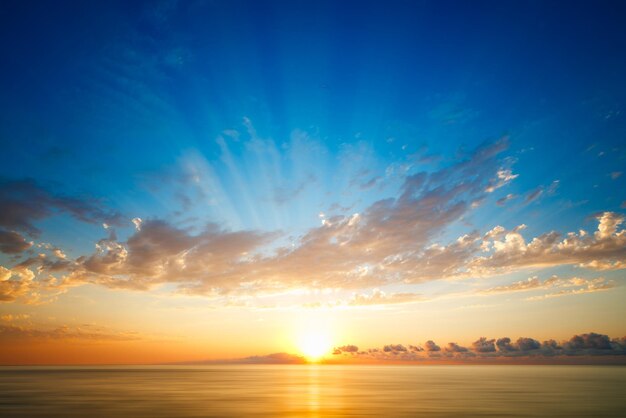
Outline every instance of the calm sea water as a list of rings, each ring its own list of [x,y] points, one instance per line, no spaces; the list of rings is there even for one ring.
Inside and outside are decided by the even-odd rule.
[[[340,417],[344,416],[397,417],[517,417],[540,416],[579,417],[626,417],[626,367],[559,366],[303,366],[196,366],[72,368],[0,368],[0,417],[305,417]]]

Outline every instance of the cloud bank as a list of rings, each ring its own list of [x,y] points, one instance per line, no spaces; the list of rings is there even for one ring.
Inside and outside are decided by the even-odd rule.
[[[611,361],[626,363],[626,337],[610,339],[607,335],[591,332],[573,336],[567,340],[559,342],[552,339],[541,342],[530,337],[520,337],[514,341],[508,337],[488,339],[483,336],[466,347],[454,342],[450,342],[441,347],[431,340],[427,341],[421,345],[413,345],[391,344],[378,348],[373,348],[361,350],[355,345],[336,347],[333,351],[333,361],[416,362],[444,361],[454,361],[517,360],[522,362],[532,360],[558,361],[559,358],[584,357],[611,357]]]

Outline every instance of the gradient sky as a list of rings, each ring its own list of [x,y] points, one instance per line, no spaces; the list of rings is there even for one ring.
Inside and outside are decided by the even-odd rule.
[[[396,343],[428,350],[428,339],[443,347],[451,341],[480,353],[478,337],[512,339],[511,351],[524,352],[527,337],[546,342],[554,338],[561,350],[593,349],[626,333],[626,232],[623,221],[626,210],[626,39],[624,2],[256,2],[252,1],[70,2],[5,1],[0,8],[0,152],[0,363],[123,363],[235,358],[278,352],[302,354],[302,341],[319,334],[332,346],[355,345],[403,355]],[[626,352],[626,340],[613,340],[610,350]],[[571,335],[584,335],[578,347]]]

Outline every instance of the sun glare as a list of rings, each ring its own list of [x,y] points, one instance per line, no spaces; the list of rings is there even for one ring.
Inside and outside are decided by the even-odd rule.
[[[323,332],[315,331],[310,331],[301,335],[298,343],[299,349],[301,352],[308,360],[313,362],[318,361],[326,354],[330,351],[332,343],[329,336]]]

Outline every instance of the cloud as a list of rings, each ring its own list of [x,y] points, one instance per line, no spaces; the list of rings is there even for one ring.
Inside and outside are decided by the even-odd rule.
[[[626,269],[626,261],[616,261],[612,262],[610,261],[606,261],[592,260],[592,261],[584,263],[579,264],[579,268],[580,267],[593,270],[603,271],[614,270]]]
[[[546,267],[573,264],[584,266],[600,265],[607,262],[623,262],[626,258],[626,230],[620,228],[624,220],[624,216],[613,212],[605,212],[596,216],[599,224],[596,232],[592,236],[583,230],[568,233],[564,238],[557,232],[553,231],[534,238],[530,242],[526,241],[520,232],[523,228],[508,231],[500,227],[497,234],[488,234],[479,242],[482,248],[489,251],[489,255],[476,257],[468,261],[466,266],[468,271],[475,275],[482,276],[513,271],[524,268],[535,267]]]
[[[355,350],[346,356],[342,350],[338,350],[337,355],[343,354],[343,358],[347,360],[388,361],[435,361],[439,362],[454,361],[476,361],[497,360],[526,362],[534,360],[538,361],[559,363],[559,359],[565,359],[573,357],[604,357],[623,358],[622,362],[626,360],[626,337],[611,339],[606,335],[591,332],[574,336],[560,343],[553,339],[547,340],[542,343],[535,339],[527,337],[520,337],[514,342],[508,337],[493,339],[482,337],[472,343],[469,348],[453,342],[448,343],[443,350],[432,341],[425,342],[422,349],[418,346],[410,345],[408,350],[404,344],[392,344],[386,345],[381,348],[373,348],[361,351]]]
[[[518,197],[514,194],[507,194],[507,195],[497,200],[496,203],[499,206],[503,206],[508,202]]]
[[[379,200],[358,214],[333,216],[325,219],[323,225],[311,229],[294,242],[294,246],[277,248],[269,254],[263,247],[280,235],[275,232],[240,231],[234,232],[211,225],[197,235],[159,219],[143,220],[140,228],[123,243],[112,235],[98,242],[94,254],[80,257],[70,266],[63,281],[67,283],[91,282],[107,286],[142,290],[157,284],[169,282],[178,284],[180,291],[191,294],[259,293],[282,291],[293,288],[364,288],[392,282],[411,282],[429,280],[402,266],[406,258],[427,258],[428,269],[419,263],[414,267],[439,276],[445,275],[448,260],[437,256],[437,249],[429,244],[430,240],[470,210],[473,202],[484,197],[487,180],[498,168],[497,156],[507,147],[507,139],[480,146],[456,163],[434,172],[422,172],[407,176],[398,197]],[[356,297],[353,303],[398,303],[418,299],[418,294],[389,294],[375,293],[368,297]],[[460,258],[465,258],[470,238],[461,238],[447,250],[457,251]]]
[[[388,353],[395,354],[408,352],[407,348],[401,344],[391,344],[389,345],[385,345],[383,348],[383,352]]]
[[[141,339],[139,334],[132,332],[114,332],[106,328],[86,324],[80,327],[71,327],[66,325],[59,327],[47,329],[10,325],[0,325],[0,340],[25,340],[29,341],[52,340],[79,340],[102,341],[128,341]]]
[[[0,252],[3,252],[7,254],[17,254],[22,252],[30,248],[34,244],[28,241],[20,234],[14,231],[6,231],[0,229]]]
[[[105,210],[99,202],[91,198],[82,199],[54,194],[40,186],[33,180],[0,180],[0,226],[10,230],[21,231],[33,236],[39,235],[40,231],[35,225],[36,222],[52,216],[56,213],[66,213],[81,221],[89,223],[97,223],[106,222],[112,224],[119,224],[121,217],[117,213]]]
[[[560,184],[560,180],[554,180],[548,187],[540,186],[531,191],[526,195],[525,201],[526,205],[536,201],[541,197],[545,195],[550,196],[555,194]]]
[[[590,268],[620,268],[626,257],[626,232],[621,228],[623,216],[612,211],[597,215],[599,225],[594,235],[581,231],[563,236],[554,231],[526,241],[522,234],[524,225],[509,230],[499,225],[483,234],[473,230],[444,245],[435,242],[447,228],[458,222],[489,193],[485,190],[495,181],[511,181],[515,175],[502,167],[498,157],[507,146],[507,139],[498,141],[480,146],[451,165],[432,172],[419,172],[405,176],[397,196],[376,201],[357,213],[324,216],[322,225],[310,229],[283,246],[276,239],[284,235],[279,231],[229,230],[210,223],[202,230],[184,228],[162,219],[134,219],[135,229],[126,241],[118,240],[113,227],[108,225],[109,236],[96,243],[94,252],[74,259],[32,258],[24,262],[40,277],[54,277],[59,288],[90,282],[114,288],[147,290],[164,283],[173,283],[179,292],[192,295],[247,297],[278,294],[295,289],[364,289],[396,284],[412,284],[442,279],[492,276],[522,269],[572,264]],[[376,289],[370,294],[355,293],[345,304],[356,306],[408,303],[421,300],[423,296],[412,292],[387,293]],[[596,280],[569,286],[560,281],[552,284],[558,291],[547,297],[603,290],[611,287],[612,283]],[[35,186],[31,183],[22,186],[32,194]],[[491,293],[506,290],[494,288]]]
[[[444,347],[444,351],[450,353],[464,353],[470,351],[465,347],[461,346],[454,342],[450,342]]]
[[[35,276],[32,270],[24,267],[15,267],[12,269],[8,269],[0,265],[0,302],[13,302],[19,298],[26,297],[37,288],[37,283],[32,280]]]
[[[132,223],[134,224],[136,230],[138,231],[141,229],[142,219],[138,217],[136,217],[132,219]]]
[[[13,322],[21,320],[26,320],[31,316],[28,314],[2,314],[4,315],[0,315],[0,320],[7,322]]]
[[[497,351],[502,352],[508,352],[515,351],[518,349],[512,344],[511,343],[511,339],[508,337],[504,337],[502,338],[498,338],[495,343],[496,348],[497,346]]]
[[[344,345],[346,346],[341,346],[333,348],[333,353],[334,355],[338,355],[342,353],[357,353],[359,348],[355,345]]]
[[[313,174],[309,174],[306,178],[299,183],[296,187],[292,188],[283,187],[279,187],[274,190],[274,202],[278,205],[283,205],[294,199],[300,195],[310,185],[315,183],[318,179]]]
[[[531,338],[524,337],[520,337],[517,341],[516,344],[517,348],[521,351],[526,351],[535,350],[539,349],[541,345],[538,341]]]
[[[548,298],[575,294],[590,293],[607,290],[615,287],[614,282],[601,278],[588,279],[576,277],[570,278],[560,278],[556,275],[542,281],[538,277],[534,276],[525,280],[519,281],[506,285],[489,288],[479,291],[479,293],[488,294],[523,292],[544,289],[559,289],[558,291],[545,294],[545,295],[529,298],[529,300],[536,300]]]
[[[489,184],[485,191],[488,193],[491,193],[498,189],[507,185],[513,180],[520,176],[517,174],[513,174],[511,169],[499,169],[496,174],[496,179]]]
[[[371,294],[356,294],[348,301],[347,305],[352,306],[384,305],[391,304],[411,303],[424,300],[423,296],[419,294],[406,292],[404,293],[386,293],[378,289],[373,289]]]
[[[542,195],[544,191],[542,187],[540,187],[528,193],[525,199],[525,203],[530,203],[536,200]]]
[[[472,347],[473,351],[481,353],[491,352],[495,352],[496,350],[495,345],[495,341],[496,340],[492,339],[489,340],[484,337],[481,337],[480,339],[472,343]]]
[[[198,362],[193,363],[208,364],[216,363],[229,364],[305,364],[309,362],[304,357],[297,355],[282,352],[280,353],[276,353],[258,356],[253,356],[237,359],[213,360]]]
[[[424,345],[424,350],[427,352],[437,352],[441,351],[441,349],[434,341],[430,340],[428,341],[426,341]]]
[[[383,178],[380,176],[374,176],[367,181],[359,184],[359,188],[362,190],[368,190],[374,187],[381,182]]]

